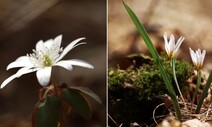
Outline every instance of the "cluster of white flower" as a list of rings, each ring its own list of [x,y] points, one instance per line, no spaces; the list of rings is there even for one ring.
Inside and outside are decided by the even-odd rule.
[[[181,36],[178,40],[176,44],[175,43],[175,39],[173,33],[170,37],[170,39],[168,43],[167,35],[168,34],[164,33],[165,49],[170,59],[172,59],[175,55],[180,46],[184,40],[185,38]],[[204,60],[206,54],[206,50],[203,50],[201,54],[201,50],[199,49],[195,50],[197,51],[195,52],[189,47],[190,54],[194,65],[197,70],[200,70],[202,68]]]

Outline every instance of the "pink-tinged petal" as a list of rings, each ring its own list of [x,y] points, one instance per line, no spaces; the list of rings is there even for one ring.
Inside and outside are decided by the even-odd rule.
[[[86,44],[85,42],[78,43],[79,42],[82,40],[86,38],[79,38],[70,43],[63,51],[60,55],[59,58],[56,61],[57,62],[59,61],[71,50],[75,47],[82,44]],[[78,44],[77,43],[78,43]]]
[[[71,70],[73,69],[72,64],[70,62],[66,61],[60,61],[54,65],[52,66],[59,66],[64,68],[70,71]]]
[[[68,60],[63,60],[59,62],[66,62],[72,65],[79,66],[92,69],[94,68],[92,65],[84,61],[76,59],[72,59]]]
[[[50,81],[51,73],[52,68],[51,67],[48,67],[41,69],[36,72],[36,74],[38,81],[40,84],[40,85],[45,86],[47,86],[48,85]]]
[[[25,56],[24,57],[20,57],[15,61],[11,63],[7,66],[7,70],[12,69],[10,68],[24,67],[34,67],[34,66],[31,62],[29,58],[30,57]]]
[[[39,70],[37,69],[31,69],[27,67],[23,68],[22,68],[18,70],[16,74],[13,75],[8,78],[1,84],[1,88],[5,87],[8,83],[12,81],[13,79],[21,77],[22,75],[30,73]]]

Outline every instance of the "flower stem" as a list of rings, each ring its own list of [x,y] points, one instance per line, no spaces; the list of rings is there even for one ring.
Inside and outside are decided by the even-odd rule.
[[[63,105],[64,107],[62,100],[61,101],[62,107],[60,113],[60,119],[58,124],[57,127],[65,127],[64,123],[65,125],[64,120]],[[56,83],[56,81],[54,81],[54,78],[51,78],[52,84],[54,88],[54,94],[59,97],[60,95],[59,90],[58,92],[58,87]],[[52,77],[53,77],[53,76],[52,75]],[[61,99],[61,98],[60,97],[60,99]]]
[[[176,57],[173,57],[172,60],[172,65],[171,63],[172,67],[172,71],[174,80],[176,85],[181,98],[183,102],[186,109],[188,109],[186,105],[185,100],[183,96],[179,87],[179,86],[176,75],[175,66],[176,61]]]
[[[200,70],[196,73],[198,73],[197,84],[192,98],[192,104],[193,106],[197,93],[200,86],[201,80],[201,71]],[[191,107],[191,109],[192,109],[192,108]]]
[[[58,96],[59,95],[57,89],[57,87],[55,83],[52,83],[54,88],[55,95]]]

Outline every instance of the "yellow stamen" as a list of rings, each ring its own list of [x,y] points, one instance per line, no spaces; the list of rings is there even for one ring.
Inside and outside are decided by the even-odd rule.
[[[52,62],[48,55],[43,55],[43,65],[46,67],[48,67],[52,65]]]

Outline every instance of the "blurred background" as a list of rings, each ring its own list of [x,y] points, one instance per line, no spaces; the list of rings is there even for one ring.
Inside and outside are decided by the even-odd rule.
[[[96,68],[92,70],[78,67],[74,67],[73,71],[70,72],[61,68],[56,68],[52,71],[57,77],[57,81],[60,83],[66,83],[72,86],[83,86],[88,87],[103,99],[103,106],[92,100],[91,99],[93,109],[92,114],[92,119],[87,121],[73,111],[70,115],[70,126],[75,127],[102,127],[106,126],[106,105],[106,36],[106,0],[88,0],[90,1],[82,0],[0,0],[0,65],[0,82],[3,82],[6,78],[15,73],[16,73],[17,69],[6,70],[7,65],[20,56],[26,55],[27,53],[31,53],[34,48],[36,43],[40,40],[47,40],[55,37],[61,34],[63,35],[62,42],[62,47],[66,47],[70,42],[80,37],[86,37],[87,44],[75,48],[66,55],[64,59],[79,59],[87,61]],[[38,100],[38,93],[41,86],[38,84],[35,73],[31,73],[14,80],[5,87],[0,90],[0,127],[31,127],[31,112],[33,111],[34,107]]]
[[[163,35],[166,31],[169,37],[173,33],[176,41],[180,36],[185,36],[185,40],[180,48],[178,58],[187,60],[191,62],[189,51],[189,46],[194,50],[198,48],[207,50],[207,52],[204,69],[208,70],[212,70],[212,63],[211,65],[212,58],[212,24],[211,26],[212,18],[212,1],[208,0],[180,0],[176,1],[164,0],[142,0],[138,1],[134,0],[124,0],[131,8],[136,14],[140,20],[144,25],[152,40],[158,51],[164,51],[164,44]],[[139,34],[135,26],[123,5],[121,0],[119,1],[109,0],[108,13],[108,65],[110,67],[116,67],[118,63],[121,68],[126,68],[129,64],[125,57],[127,55],[133,53],[142,53],[149,54],[147,48]]]
[[[208,72],[212,70],[212,7],[212,0],[179,0],[175,1],[171,0],[124,0],[135,13],[146,29],[152,41],[156,48],[159,53],[165,52],[163,35],[166,31],[169,37],[173,33],[176,41],[181,36],[185,36],[185,40],[182,44],[177,54],[177,58],[185,60],[192,64],[190,55],[189,50],[189,46],[194,50],[201,49],[201,50],[205,49],[207,51],[204,63],[203,72],[204,72],[203,77],[207,77],[209,73]],[[150,55],[150,54],[138,31],[126,10],[121,0],[108,0],[108,68],[112,67],[117,68],[124,70],[130,68],[132,64],[126,56],[136,53],[142,53],[146,55]],[[129,109],[120,109],[119,112],[121,113],[113,114],[113,109],[118,108],[114,106],[115,107],[109,107],[109,114],[111,118],[108,118],[110,122],[108,123],[111,124],[118,122],[115,124],[117,125],[121,125],[119,117],[126,118],[127,120],[128,117],[122,115],[121,112],[132,113]],[[113,104],[113,98],[107,102]],[[121,99],[117,98],[118,103]],[[127,121],[121,121],[123,124]],[[126,83],[129,86],[125,88],[131,87],[131,86]],[[111,91],[111,96],[114,95]],[[133,122],[140,122],[138,121],[130,121]],[[110,125],[111,127],[116,126],[114,125]],[[125,96],[126,96],[126,93],[122,95]],[[120,95],[116,95],[118,96],[123,97]],[[123,84],[123,89],[125,87]],[[110,92],[107,94],[110,95]],[[132,108],[133,111],[133,105]]]

